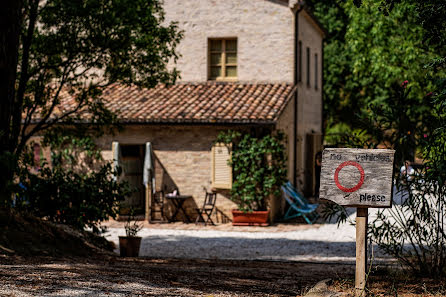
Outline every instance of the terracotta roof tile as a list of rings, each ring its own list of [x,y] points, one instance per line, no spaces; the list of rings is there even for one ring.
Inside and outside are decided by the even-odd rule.
[[[141,89],[135,86],[126,86],[118,84],[111,85],[103,91],[102,98],[106,107],[117,115],[120,121],[124,123],[274,123],[278,118],[292,96],[294,89],[293,85],[284,83],[279,84],[269,83],[246,84],[236,83],[228,83],[208,82],[206,83],[181,83],[170,86],[160,85],[152,89]],[[62,100],[62,108],[68,110],[75,104],[74,99],[66,93]],[[84,115],[84,120],[88,121],[88,115]]]

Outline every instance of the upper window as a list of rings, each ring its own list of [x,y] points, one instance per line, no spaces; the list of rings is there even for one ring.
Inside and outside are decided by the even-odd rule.
[[[318,89],[318,56],[316,53],[314,56],[314,61],[315,67],[314,65],[315,71],[315,75],[314,80],[315,78],[314,85],[315,89]]]
[[[306,49],[306,58],[307,66],[306,64],[307,72],[307,85],[309,88],[310,84],[310,49],[308,46]]]
[[[209,39],[209,79],[214,80],[233,80],[237,78],[237,39],[233,38],[229,38],[225,39]]]
[[[302,43],[300,40],[298,43],[298,82],[301,82],[302,80]]]

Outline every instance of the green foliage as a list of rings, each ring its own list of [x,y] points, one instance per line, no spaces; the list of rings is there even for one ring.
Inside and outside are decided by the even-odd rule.
[[[78,173],[70,169],[65,169],[59,166],[53,168],[45,167],[37,174],[30,173],[21,176],[21,182],[24,188],[18,195],[16,203],[20,203],[17,207],[21,210],[27,211],[38,217],[43,217],[51,221],[70,225],[81,230],[86,227],[90,227],[97,232],[100,222],[116,216],[117,207],[117,203],[130,193],[128,186],[117,181],[113,178],[117,173],[112,170],[111,164],[105,164],[97,172],[82,173]]]
[[[101,165],[102,159],[101,151],[97,145],[95,140],[102,136],[106,131],[113,135],[114,131],[111,127],[121,128],[117,125],[105,125],[101,126],[89,125],[84,125],[64,126],[55,126],[44,132],[42,146],[51,148],[51,161],[52,165],[79,171],[84,172],[94,169]]]
[[[134,210],[135,209],[131,208],[124,227],[125,228],[126,236],[129,237],[135,237],[140,230],[142,229],[143,225],[136,222],[134,215]]]
[[[402,182],[402,178],[398,179],[397,187],[401,193],[406,194],[407,198],[401,206],[396,205],[389,210],[390,216],[380,212],[371,225],[370,232],[373,240],[388,253],[397,258],[418,274],[440,277],[446,275],[446,232],[444,219],[446,215],[446,115],[445,111],[446,97],[437,95],[430,101],[431,109],[431,120],[426,132],[419,142],[425,162],[419,174],[415,176],[413,180]]]
[[[179,41],[178,30],[175,24],[163,24],[164,16],[160,1],[154,0],[78,1],[55,0],[41,3],[38,9],[37,21],[39,25],[34,28],[30,73],[37,73],[33,78],[42,79],[39,72],[44,68],[54,70],[46,79],[50,79],[54,77],[62,78],[65,73],[75,67],[100,70],[99,74],[85,73],[66,80],[72,83],[79,82],[83,79],[92,76],[109,81],[120,81],[126,83],[132,83],[147,87],[152,87],[159,81],[172,82],[176,77],[175,71],[168,71],[166,65],[170,57],[176,58],[174,47]],[[34,2],[30,2],[31,10]],[[31,79],[30,84],[36,80]]]
[[[233,171],[233,183],[231,193],[231,199],[237,203],[239,210],[249,212],[256,210],[267,210],[267,200],[271,195],[280,196],[280,186],[284,184],[287,175],[286,166],[285,148],[283,144],[284,134],[280,132],[273,134],[268,134],[260,138],[234,131],[229,131],[224,133],[219,134],[217,141],[228,144],[232,144],[232,156],[231,163]]]
[[[326,130],[328,135],[345,132],[357,131],[359,115],[369,113],[369,104],[385,106],[391,98],[397,97],[397,87],[400,82],[406,80],[411,82],[410,100],[417,100],[418,104],[410,111],[414,116],[424,113],[426,106],[422,99],[427,90],[432,89],[432,82],[423,78],[434,70],[422,67],[438,53],[438,48],[426,45],[424,36],[425,32],[418,17],[419,1],[394,1],[387,6],[384,2],[366,0],[361,2],[359,9],[352,1],[310,1],[309,5],[313,8],[315,14],[328,31],[329,35],[325,42],[324,55],[324,109]],[[391,8],[393,12],[387,16],[382,12]]]
[[[371,239],[375,242],[386,252],[399,260],[418,274],[440,277],[446,274],[446,236],[444,218],[446,214],[446,96],[444,90],[444,79],[439,79],[434,81],[438,92],[428,93],[423,99],[428,107],[423,116],[423,126],[405,110],[410,110],[412,103],[409,95],[410,84],[400,86],[399,98],[394,98],[383,108],[376,106],[371,107],[369,117],[363,115],[361,121],[365,132],[362,136],[367,135],[367,147],[376,147],[384,143],[396,150],[395,174],[394,178],[398,194],[406,198],[401,205],[395,205],[390,209],[378,212],[377,216],[369,226],[369,232]],[[400,174],[399,168],[405,159],[412,154],[411,148],[418,148],[419,155],[424,161],[422,167],[410,182]],[[327,216],[339,215],[339,221],[345,220],[345,210],[341,207],[336,205],[327,207],[325,211]],[[344,145],[352,147],[364,147],[363,138],[352,135],[346,135]]]
[[[23,45],[20,52],[21,60],[17,96],[23,96],[23,101],[19,101],[22,114],[26,115],[23,122],[21,143],[35,133],[56,123],[78,121],[82,111],[88,111],[93,115],[88,121],[94,124],[110,123],[115,119],[105,108],[100,98],[102,87],[116,82],[150,88],[159,83],[173,83],[178,75],[177,70],[167,70],[168,60],[176,60],[178,56],[175,49],[182,35],[175,24],[164,24],[164,13],[158,0],[122,0],[110,2],[96,1],[78,1],[54,0],[38,4],[31,0],[26,7],[27,12],[23,28],[23,34],[29,43]],[[56,108],[60,103],[62,90],[76,97],[76,103],[62,112]],[[40,120],[27,134],[27,128],[36,118]]]
[[[18,171],[18,164],[16,155],[9,152],[4,152],[2,155],[0,152],[0,166],[3,170],[2,174],[4,175],[0,178],[0,209],[8,209],[10,205],[10,201],[11,197],[10,193],[15,193],[18,189],[17,184],[12,180],[13,175],[12,173]]]
[[[16,209],[30,213],[38,217],[45,218],[53,222],[67,224],[79,229],[90,227],[97,232],[102,221],[107,220],[111,217],[115,218],[118,211],[118,204],[131,194],[131,190],[127,182],[120,182],[117,178],[120,174],[120,168],[115,169],[110,162],[103,162],[100,150],[96,145],[93,138],[102,132],[86,132],[83,127],[75,128],[54,127],[46,133],[42,145],[48,146],[51,150],[51,167],[47,164],[46,160],[41,160],[41,164],[34,164],[33,151],[27,151],[21,160],[19,173],[20,187],[14,202]]]
[[[175,23],[166,22],[161,1],[155,0],[126,0],[106,1],[96,0],[82,1],[60,0],[48,1],[30,0],[23,2],[23,7],[18,9],[16,13],[21,25],[17,59],[9,59],[16,62],[11,69],[17,81],[10,86],[16,90],[8,90],[7,94],[13,94],[2,112],[2,117],[8,120],[2,123],[0,138],[2,144],[0,158],[5,159],[11,155],[17,158],[10,158],[15,164],[0,162],[0,170],[5,172],[5,182],[0,183],[0,199],[7,203],[13,191],[8,185],[13,183],[15,177],[17,165],[30,138],[59,124],[86,123],[85,115],[89,113],[88,122],[92,128],[116,123],[116,117],[105,108],[100,96],[104,87],[114,83],[118,83],[150,88],[159,83],[173,84],[179,75],[175,68],[167,69],[168,62],[177,60],[178,54],[175,49],[183,34]],[[73,103],[61,105],[62,98],[69,94],[74,98]]]
[[[328,99],[326,108],[335,107],[328,116],[329,131],[336,131],[329,141],[345,146],[374,148],[384,145],[396,149],[395,175],[396,185],[400,195],[407,197],[402,205],[394,205],[391,209],[379,212],[369,229],[370,237],[385,251],[419,274],[440,277],[446,275],[446,239],[444,219],[446,215],[446,82],[445,66],[446,24],[444,20],[446,5],[444,1],[420,1],[384,0],[375,2],[358,0],[344,4],[339,1],[335,4],[324,1],[313,5],[319,9],[318,15],[324,24],[324,15],[321,8],[342,7],[349,18],[344,18],[345,40],[339,37],[343,31],[328,42],[325,64],[340,60],[349,62],[345,63],[347,76],[341,77],[329,67],[326,73],[328,87],[325,92]],[[410,181],[399,176],[399,167],[404,159],[413,159],[415,155],[423,159],[423,165],[418,174]],[[340,206],[331,206],[325,210],[329,216],[341,212],[339,219],[345,219],[345,211]],[[344,44],[343,52],[331,52],[330,44]],[[353,118],[345,115],[344,109],[357,111]],[[339,53],[343,58],[335,57]],[[404,82],[399,84],[397,79]]]

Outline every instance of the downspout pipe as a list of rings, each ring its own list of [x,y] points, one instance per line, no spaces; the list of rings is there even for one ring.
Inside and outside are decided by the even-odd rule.
[[[321,96],[322,102],[321,107],[322,121],[322,125],[321,129],[323,137],[325,136],[326,128],[326,124],[325,126],[326,121],[326,117],[324,114],[324,70],[325,70],[324,65],[324,42],[325,38],[322,38],[321,43],[321,77],[322,75],[321,84]]]
[[[296,188],[297,184],[297,148],[298,130],[297,132],[298,126],[298,86],[296,89],[294,97],[294,133],[293,138],[294,142],[293,149],[293,184]],[[296,87],[298,83],[298,58],[299,52],[298,54],[299,31],[299,14],[303,7],[303,3],[301,3],[295,12],[294,33],[294,83]]]

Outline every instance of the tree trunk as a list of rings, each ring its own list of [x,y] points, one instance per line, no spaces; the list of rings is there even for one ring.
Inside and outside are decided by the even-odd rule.
[[[4,205],[3,202],[10,197],[10,193],[7,188],[8,184],[12,181],[13,176],[14,160],[12,153],[13,149],[10,144],[11,126],[12,115],[14,104],[18,57],[19,41],[22,19],[22,0],[6,0],[2,2],[2,7],[0,10],[0,170],[3,176],[0,180],[0,207]]]

